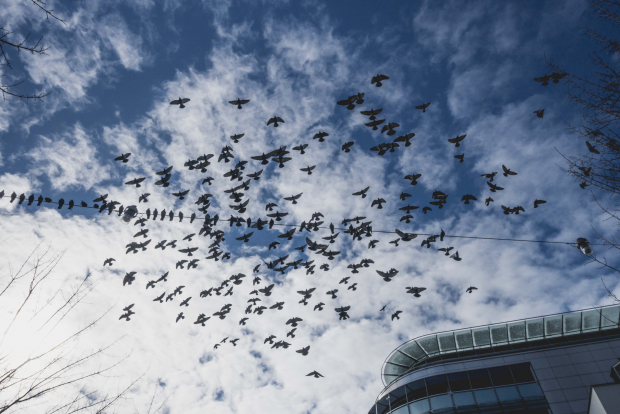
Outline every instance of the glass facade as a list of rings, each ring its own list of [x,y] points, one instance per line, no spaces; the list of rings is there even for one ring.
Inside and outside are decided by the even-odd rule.
[[[418,380],[397,388],[382,397],[369,412],[369,414],[385,414],[390,413],[401,414],[444,413],[508,413],[546,411],[548,405],[542,391],[533,374],[529,362],[510,365],[438,375]]]
[[[435,359],[465,356],[500,351],[521,349],[527,347],[565,341],[582,336],[586,338],[620,328],[620,306],[614,305],[585,310],[522,320],[423,336],[412,340],[400,346],[387,358],[382,370],[384,384],[389,384],[405,373],[415,367]]]

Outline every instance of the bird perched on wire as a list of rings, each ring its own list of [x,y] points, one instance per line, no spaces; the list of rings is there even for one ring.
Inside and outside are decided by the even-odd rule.
[[[237,109],[242,109],[242,105],[244,105],[250,102],[250,100],[248,99],[241,99],[237,98],[236,100],[230,101],[229,100],[229,104],[231,104],[237,106]]]
[[[415,107],[415,109],[419,109],[423,111],[423,114],[432,102],[428,102]]]
[[[126,153],[119,156],[114,159],[116,161],[120,161],[123,163],[127,163],[129,160],[130,155],[131,157],[131,153]]]
[[[275,128],[279,126],[278,122],[279,123],[284,123],[284,120],[276,115],[268,120],[267,125],[269,125],[273,124]]]
[[[181,109],[185,108],[185,105],[183,105],[191,100],[188,98],[180,98],[180,96],[178,100],[174,100],[169,103],[172,105],[180,105],[179,108]]]

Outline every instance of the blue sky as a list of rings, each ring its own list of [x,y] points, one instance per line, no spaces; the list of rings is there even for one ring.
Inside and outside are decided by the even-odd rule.
[[[565,83],[543,87],[532,79],[549,72],[545,57],[573,74],[584,75],[592,71],[588,56],[597,48],[581,29],[594,21],[583,0],[534,2],[352,2],[221,1],[187,2],[135,1],[48,3],[68,24],[45,19],[27,2],[10,5],[4,23],[17,35],[33,31],[51,46],[46,56],[12,55],[14,70],[0,67],[5,80],[25,80],[24,91],[41,90],[50,92],[43,102],[25,103],[8,98],[0,107],[0,190],[91,202],[101,193],[126,205],[181,211],[187,216],[196,210],[195,200],[203,193],[214,194],[210,212],[226,218],[234,213],[224,192],[232,183],[221,176],[240,160],[249,160],[245,174],[265,168],[260,181],[253,181],[244,198],[251,200],[243,217],[265,218],[265,203],[273,202],[289,214],[283,222],[297,225],[319,210],[330,224],[359,214],[373,221],[373,229],[471,236],[572,241],[581,236],[596,241],[595,230],[609,235],[615,230],[587,191],[558,168],[564,163],[557,150],[571,154],[584,152],[584,144],[567,130],[566,123],[579,123],[579,111],[565,98]],[[117,217],[86,211],[18,206],[0,200],[3,267],[16,266],[40,243],[64,254],[55,272],[75,282],[91,271],[94,289],[79,315],[65,319],[65,333],[113,308],[79,346],[94,347],[120,336],[118,355],[133,350],[113,381],[89,386],[122,386],[147,372],[131,390],[132,412],[147,412],[154,388],[162,412],[284,412],[288,413],[361,412],[368,409],[383,386],[379,374],[383,359],[402,341],[431,332],[609,304],[600,277],[618,294],[617,280],[569,246],[454,239],[429,249],[420,247],[421,238],[393,247],[394,234],[376,234],[377,248],[369,251],[366,240],[353,242],[342,233],[332,247],[343,252],[333,261],[293,250],[305,242],[301,235],[269,252],[266,248],[282,230],[256,232],[247,244],[233,240],[248,229],[217,225],[228,233],[222,248],[233,256],[228,262],[205,260],[210,239],[198,238],[188,245],[180,239],[199,230],[201,223],[148,222],[153,242],[177,239],[179,247],[199,246],[199,268],[188,271],[174,269],[182,255],[169,248],[125,255],[124,248],[138,228],[123,225]],[[290,252],[290,258],[316,259],[314,276],[297,269],[278,276],[261,270],[262,283],[278,283],[272,298],[261,297],[266,305],[285,300],[285,310],[252,316],[244,329],[237,324],[247,304],[253,266]],[[400,124],[397,135],[416,132],[411,145],[380,157],[369,148],[392,139],[366,127],[359,109],[384,108],[380,117]],[[193,298],[185,322],[174,323],[179,305],[152,303],[152,297],[182,284]],[[305,156],[295,152],[284,169],[249,159],[282,145],[293,146],[309,143]],[[224,145],[232,145],[235,158],[230,164],[213,162],[205,174],[182,167],[187,159],[220,152]],[[248,276],[231,297],[198,298],[199,292],[240,271]],[[282,339],[290,328],[283,323],[295,315],[305,319],[290,349],[271,350],[262,340],[272,333]],[[436,189],[449,194],[447,206],[424,213],[417,209],[410,224],[400,222],[402,204],[427,205]],[[199,313],[213,314],[225,303],[233,303],[232,315],[223,321],[211,319],[203,329],[188,322]],[[155,171],[174,165],[170,188],[154,187]],[[335,102],[362,91],[366,102],[350,112]],[[152,294],[141,286],[169,270],[172,280]],[[491,194],[481,173],[500,172],[494,180],[506,190]],[[123,307],[134,302],[138,311],[130,323],[116,320]],[[371,257],[376,264],[353,275],[346,265]],[[317,287],[308,307],[300,305],[297,290]],[[450,245],[464,258],[456,263],[435,249]],[[401,273],[387,284],[374,272],[394,267]],[[352,305],[350,320],[340,322],[332,307]],[[504,216],[499,205],[524,206],[525,214]],[[138,271],[136,284],[122,287],[122,277],[128,271]],[[404,293],[406,286],[428,287],[420,299]],[[241,338],[237,346],[212,347],[226,336]],[[369,83],[377,72],[391,77],[379,89]],[[239,97],[252,99],[241,111],[225,102]],[[337,282],[348,275],[359,286],[355,293]],[[168,104],[179,96],[192,99],[183,110]],[[122,184],[135,177],[148,177],[141,189]],[[275,114],[286,120],[278,129],[264,125]],[[419,183],[412,187],[402,176],[421,172]],[[323,144],[311,139],[318,130],[331,134]],[[176,201],[171,192],[190,189],[187,200]],[[464,194],[474,194],[479,200],[465,206],[460,200]],[[379,196],[387,201],[382,211],[369,206]],[[114,157],[131,151],[130,163],[113,162]],[[25,335],[16,334],[9,344],[19,350]],[[304,376],[315,368],[326,377],[318,381]],[[467,133],[459,149],[446,140]],[[369,186],[369,196],[363,200],[350,194]],[[230,134],[246,133],[240,144],[231,144]],[[143,192],[152,193],[148,206],[137,202]],[[501,177],[502,163],[519,174]],[[312,349],[306,358],[293,351],[307,345]],[[332,300],[323,292],[338,287],[338,300]],[[354,140],[351,153],[342,153],[341,144]],[[296,206],[282,199],[302,192]],[[118,259],[113,267],[100,267],[108,256]],[[390,322],[390,313],[402,309],[401,320]],[[430,100],[431,105],[424,114],[414,107]],[[311,310],[320,300],[327,304],[323,313]],[[317,164],[311,177],[298,169]],[[213,186],[200,185],[205,176],[215,177]],[[404,203],[397,198],[403,190],[413,195]],[[470,284],[480,288],[473,295],[463,293]],[[328,273],[317,269],[322,262],[331,264]],[[487,208],[483,201],[490,195],[496,200]],[[548,201],[534,210],[533,199]],[[545,108],[543,120],[532,111]],[[326,237],[328,229],[310,236]],[[12,301],[0,305],[8,313]],[[463,164],[453,157],[465,153]],[[389,313],[377,311],[387,303]]]

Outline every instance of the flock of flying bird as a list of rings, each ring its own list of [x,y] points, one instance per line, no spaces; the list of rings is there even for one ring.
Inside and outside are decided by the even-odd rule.
[[[208,211],[212,194],[205,193],[197,199],[198,210],[206,216],[199,232],[186,235],[182,240],[191,242],[194,237],[209,236],[212,241],[207,258],[217,261],[231,258],[230,252],[223,252],[220,247],[225,235],[224,231],[213,229],[220,222],[228,222],[229,226],[247,227],[250,231],[235,239],[247,243],[256,230],[272,229],[274,225],[287,226],[278,222],[289,213],[272,210],[279,206],[275,203],[268,203],[265,208],[267,220],[232,216],[221,220],[217,214],[211,216]],[[283,310],[286,302],[276,302],[271,305],[262,304],[264,298],[271,296],[275,284],[261,285],[263,279],[258,275],[262,264],[269,270],[283,274],[288,270],[304,267],[307,275],[315,273],[315,260],[289,260],[288,254],[270,262],[264,261],[253,268],[252,290],[245,311],[246,315],[261,315],[267,310]],[[328,249],[340,234],[334,225],[323,226],[323,214],[315,212],[310,219],[277,236],[278,239],[292,240],[294,235],[306,231],[305,244],[294,248],[302,253],[307,250],[332,261],[341,252]],[[262,169],[250,174],[245,171],[248,161],[239,161],[223,176],[233,182],[242,181],[225,192],[234,204],[229,207],[241,215],[246,211],[249,199],[243,201],[244,191],[248,191],[252,181],[261,179]],[[341,221],[345,229],[337,229],[360,242],[364,237],[369,238],[368,249],[374,249],[379,240],[373,239],[372,222],[360,216]],[[149,220],[164,219],[184,221],[184,214],[148,208],[133,224],[142,226],[133,238],[148,238],[149,229],[144,228]],[[222,281],[219,285],[201,291],[198,297],[221,296],[232,296],[236,287],[244,282],[246,274],[238,273]],[[371,121],[364,125],[375,130],[383,124],[381,132],[393,137],[400,124],[376,118],[383,110],[371,108],[359,111]],[[286,145],[250,158],[265,166],[274,161],[281,169],[291,160]],[[123,207],[119,202],[109,200],[107,194],[96,198],[92,207],[83,201],[77,206],[72,199],[68,203],[69,209],[78,206],[123,214]],[[285,338],[274,342],[276,335],[269,335],[263,342],[277,349],[292,346],[286,339],[294,337],[302,318],[292,317],[285,323],[292,328]],[[415,133],[408,133],[370,149],[382,156],[388,151],[393,152],[402,144],[408,148]],[[183,164],[187,169],[206,173],[214,154],[204,154]],[[177,261],[176,269],[197,268],[199,259],[190,259],[199,247],[178,248],[179,253],[187,254],[188,259]],[[58,204],[60,210],[65,203],[63,199],[55,202],[48,198],[13,194],[9,197],[11,202],[18,199],[20,205],[27,199],[30,206],[36,200],[39,207],[42,202]],[[449,195],[435,190],[429,205],[422,208],[424,214],[436,207],[441,210],[446,203]],[[351,110],[364,103],[364,93],[358,93],[336,103]],[[154,184],[165,188],[169,186],[173,167],[169,166],[156,173],[157,179]],[[180,285],[167,295],[165,291],[152,300],[159,303],[174,301],[177,295],[182,296],[185,286]],[[419,235],[396,230],[397,239],[388,242],[395,245],[415,239]],[[130,242],[126,247],[127,254],[146,250],[151,240],[140,242]],[[216,160],[227,163],[235,158],[233,147],[226,145]],[[430,248],[432,243],[443,242],[446,235],[442,229],[440,234],[431,235],[422,241],[421,245]],[[375,261],[363,258],[359,263],[348,264],[353,275],[359,273],[359,269],[370,267]],[[497,172],[483,174],[492,193],[503,190],[494,180]],[[420,207],[407,204],[399,209],[404,214],[399,221],[409,223],[412,218],[411,212]],[[316,287],[298,291],[302,298],[299,303],[305,306],[315,293]],[[390,282],[400,271],[393,269],[375,271],[386,282]],[[231,312],[232,304],[227,303],[211,316],[224,320]],[[555,74],[534,79],[546,86],[550,80],[556,83],[566,74]],[[155,249],[177,248],[176,240],[163,240],[155,244]],[[168,271],[145,285],[147,290],[167,281]],[[334,307],[341,321],[348,319],[351,306]],[[444,247],[436,249],[456,261],[462,260],[457,251],[451,254],[453,247]],[[119,319],[130,321],[135,312],[133,304],[125,307]],[[501,205],[504,214],[518,214],[525,211],[522,206],[508,207]],[[251,100],[238,98],[228,102],[241,110]],[[139,189],[147,177],[138,177],[124,183]],[[309,236],[326,228],[331,231],[319,241],[313,241]],[[123,286],[133,284],[137,272],[127,272],[123,279]],[[419,297],[426,287],[406,287],[406,293]],[[193,323],[202,326],[212,317],[200,312]],[[215,350],[227,342],[236,347],[239,338],[230,340],[228,336],[213,346]],[[275,128],[286,121],[274,115],[266,124]],[[338,282],[347,286],[347,290],[356,291],[357,283],[348,284],[350,277],[344,277]],[[466,138],[465,134],[447,140],[458,148]],[[380,88],[387,76],[378,74],[370,82]],[[415,186],[421,174],[412,173],[403,178]],[[323,143],[330,133],[319,131],[312,138]],[[367,198],[370,187],[351,193],[355,197]],[[382,209],[386,199],[378,198],[371,202],[371,207]],[[188,196],[190,189],[171,193],[181,201]],[[180,98],[169,103],[184,108],[190,99]],[[131,153],[119,155],[114,161],[129,163]],[[518,174],[502,164],[504,178]],[[302,144],[291,148],[303,155],[309,144]],[[245,134],[236,134],[229,137],[233,144],[238,144]],[[283,199],[295,204],[304,193],[300,193]],[[192,296],[186,296],[180,302],[179,307],[189,307]],[[467,204],[478,199],[467,193],[460,200]],[[334,288],[326,293],[329,299],[337,299],[338,289]],[[142,193],[137,203],[148,203],[149,193]],[[340,149],[348,153],[355,142],[346,142]],[[310,345],[295,351],[304,356],[309,355]],[[320,301],[313,306],[314,311],[323,311],[325,303]],[[201,185],[211,185],[214,177],[202,178]],[[300,170],[311,175],[316,166],[307,166]],[[177,323],[185,319],[186,315],[181,310],[176,317]],[[400,319],[401,309],[391,314],[391,320]],[[430,106],[429,102],[415,107],[423,112]],[[269,244],[269,250],[276,249],[280,242],[276,240]],[[318,269],[329,272],[329,263],[322,263]],[[113,266],[115,258],[107,258],[103,265]],[[402,191],[399,198],[404,201],[412,195]],[[239,319],[239,325],[244,326],[250,317],[246,316]],[[314,371],[306,375],[321,378],[321,373]],[[534,209],[547,201],[534,200]],[[539,118],[543,117],[544,109],[535,111]],[[490,196],[484,201],[487,206],[494,201]],[[454,156],[462,163],[465,156],[461,154]],[[194,212],[188,219],[192,222],[198,217]],[[465,290],[471,293],[478,288],[471,286]],[[387,304],[379,310],[385,312]],[[1,200],[5,191],[0,191]]]

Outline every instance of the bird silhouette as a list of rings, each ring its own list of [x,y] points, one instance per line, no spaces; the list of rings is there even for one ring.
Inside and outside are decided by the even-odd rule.
[[[113,262],[117,260],[113,258],[109,258],[105,260],[103,266],[106,266],[106,264],[110,266],[112,266]]]
[[[405,293],[413,294],[415,298],[416,297],[420,297],[421,296],[420,293],[427,289],[423,287],[407,287],[407,292]]]
[[[228,102],[231,104],[237,106],[237,109],[242,109],[242,105],[249,103],[251,101],[248,99],[241,99],[237,98],[236,100],[230,101]]]
[[[421,109],[423,112],[424,113],[428,107],[431,103],[432,102],[428,102],[415,107],[415,109]]]
[[[464,161],[464,155],[466,154],[463,154],[459,155],[455,155],[454,158],[461,160],[458,162],[463,163]]]
[[[319,142],[323,142],[325,141],[325,137],[329,136],[329,133],[320,131],[314,135],[313,138],[314,139],[318,139]]]
[[[541,204],[543,204],[547,202],[544,200],[540,200],[536,199],[534,202],[534,208],[536,208]]]
[[[517,173],[512,171],[503,165],[502,164],[502,168],[504,172],[504,174],[503,172],[504,177],[508,177],[508,175],[517,175]]]
[[[130,155],[131,157],[131,153],[125,153],[119,156],[114,159],[116,161],[120,161],[123,163],[127,163],[129,160]]]
[[[373,200],[371,204],[371,207],[374,207],[375,205],[379,206],[376,208],[381,209],[383,208],[382,204],[386,202],[383,198],[380,198]]]
[[[352,141],[348,142],[347,142],[342,145],[341,149],[346,153],[350,152],[352,150],[350,149],[354,144],[354,142]]]
[[[474,289],[475,290],[476,290],[479,288],[472,286],[471,286],[467,288],[466,291],[468,293],[472,293]]]
[[[532,112],[536,113],[536,114],[538,118],[543,118],[544,114],[544,109],[540,109],[542,110],[536,110]]]
[[[269,125],[273,124],[275,128],[279,126],[278,122],[279,123],[284,123],[284,120],[276,115],[268,120],[267,125]]]
[[[379,87],[383,86],[382,85],[382,81],[387,80],[390,78],[386,75],[378,74],[371,79],[371,84],[377,84],[374,86]]]
[[[399,314],[403,312],[402,311],[398,310],[391,315],[391,320],[393,321],[396,317],[396,319],[400,319],[399,315],[401,315]]]
[[[376,115],[377,115],[382,112],[382,109],[373,110],[375,109],[373,108],[371,108],[371,110],[360,111],[361,114],[367,116],[369,116],[369,118],[371,121],[376,119]]]
[[[314,371],[310,373],[305,376],[313,376],[315,378],[319,378],[324,377],[323,375],[316,371]]]
[[[183,312],[181,312],[177,315],[176,320],[177,324],[179,320],[184,319],[185,319],[185,315],[184,317]]]
[[[188,98],[180,98],[180,96],[178,100],[174,100],[169,103],[172,105],[181,105],[179,106],[181,109],[185,108],[185,105],[183,105],[191,100]]]

